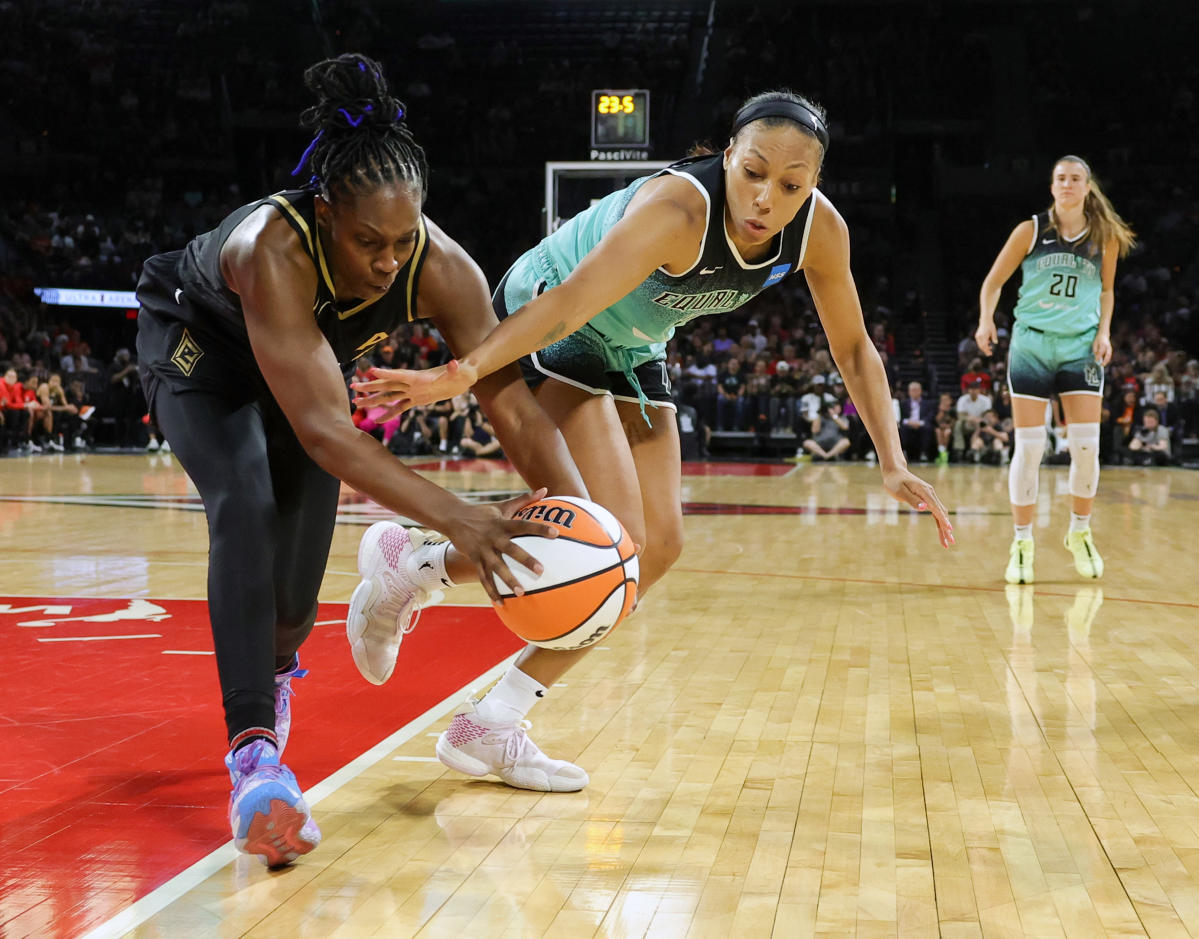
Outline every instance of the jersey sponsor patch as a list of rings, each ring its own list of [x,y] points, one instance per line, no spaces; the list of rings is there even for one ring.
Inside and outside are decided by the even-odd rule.
[[[768,286],[782,280],[791,269],[792,264],[781,264],[773,267],[768,276],[764,282],[764,286]]]

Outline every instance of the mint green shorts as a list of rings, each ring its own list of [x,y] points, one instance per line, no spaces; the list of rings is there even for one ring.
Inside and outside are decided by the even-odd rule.
[[[1089,393],[1102,394],[1104,389],[1104,368],[1095,361],[1092,347],[1096,331],[1072,336],[1064,336],[1047,333],[1032,327],[1022,326],[1017,322],[1013,331],[1009,352],[1008,373],[1009,388],[1013,397],[1028,397],[1048,400],[1053,394]]]

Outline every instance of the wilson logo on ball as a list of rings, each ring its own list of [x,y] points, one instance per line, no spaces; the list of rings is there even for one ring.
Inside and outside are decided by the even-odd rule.
[[[514,518],[533,521],[544,521],[545,523],[568,529],[572,528],[576,515],[574,510],[560,505],[548,504],[543,500],[515,513]]]

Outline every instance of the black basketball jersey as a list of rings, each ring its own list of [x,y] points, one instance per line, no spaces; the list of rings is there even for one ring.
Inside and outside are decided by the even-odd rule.
[[[265,205],[273,206],[296,232],[317,273],[317,288],[311,307],[317,323],[343,367],[370,351],[399,325],[415,318],[420,272],[427,254],[428,232],[422,216],[414,252],[397,276],[391,291],[371,300],[338,301],[315,221],[315,193],[309,189],[280,192],[236,209],[214,229],[194,238],[182,252],[174,252],[179,294],[174,304],[154,304],[153,312],[160,317],[164,314],[217,342],[240,359],[251,354],[240,297],[227,286],[220,268],[220,253],[231,232],[252,212]],[[147,262],[147,273],[156,266],[156,257]]]

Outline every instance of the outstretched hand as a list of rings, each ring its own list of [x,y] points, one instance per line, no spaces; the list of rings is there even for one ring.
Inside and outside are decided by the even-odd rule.
[[[463,365],[456,359],[443,366],[420,370],[371,368],[368,381],[352,382],[350,387],[358,394],[353,401],[357,407],[382,407],[387,410],[378,418],[379,424],[392,419],[412,408],[450,399],[467,391],[478,380],[474,369]]]
[[[955,543],[952,526],[948,518],[948,514],[931,485],[925,482],[904,468],[883,473],[884,486],[890,495],[898,501],[908,504],[920,512],[929,511],[936,522],[941,545],[946,548]]]
[[[470,504],[467,510],[458,514],[452,526],[443,529],[456,549],[474,564],[481,584],[493,602],[499,602],[501,598],[493,578],[497,577],[516,595],[523,595],[523,589],[507,562],[504,555],[539,576],[543,570],[542,565],[512,539],[520,535],[557,536],[557,529],[542,523],[512,518],[516,512],[546,496],[547,490],[543,488],[502,502]]]

